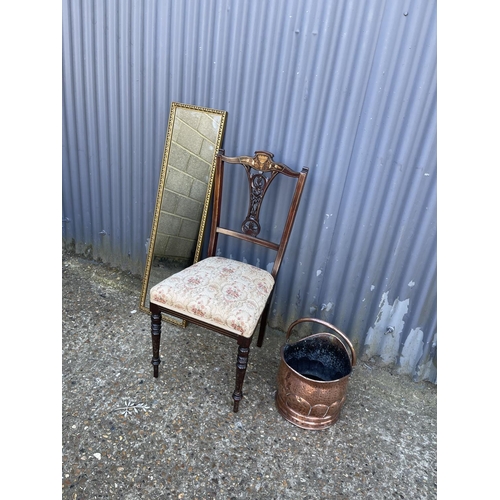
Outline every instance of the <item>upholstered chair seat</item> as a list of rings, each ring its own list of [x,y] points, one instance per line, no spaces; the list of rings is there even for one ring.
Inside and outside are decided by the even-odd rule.
[[[204,321],[215,326],[220,327],[247,338],[252,336],[274,285],[275,281],[269,272],[249,264],[221,257],[208,257],[160,282],[150,290],[150,302],[169,309]]]

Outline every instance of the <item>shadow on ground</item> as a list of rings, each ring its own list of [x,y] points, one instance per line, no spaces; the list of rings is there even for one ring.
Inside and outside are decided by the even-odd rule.
[[[397,375],[369,360],[359,359],[349,383],[346,401],[339,420],[334,426],[322,431],[303,430],[284,420],[275,409],[274,402],[280,348],[284,341],[284,333],[268,329],[263,348],[252,347],[244,388],[245,396],[236,415],[231,410],[236,354],[236,342],[190,324],[185,330],[164,322],[162,334],[160,376],[155,380],[152,375],[149,316],[137,310],[141,284],[138,278],[101,264],[65,254],[62,262],[63,276],[62,499],[239,499],[437,499],[436,442],[436,386],[426,382],[417,383],[406,377]]]

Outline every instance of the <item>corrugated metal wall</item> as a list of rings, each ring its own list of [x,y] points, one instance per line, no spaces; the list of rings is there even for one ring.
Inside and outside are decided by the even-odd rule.
[[[284,330],[295,318],[312,316],[330,321],[347,333],[361,354],[377,356],[418,380],[436,381],[436,1],[344,0],[239,0],[63,0],[63,242],[74,245],[75,251],[139,274],[143,270],[171,101],[176,101],[229,111],[224,146],[227,155],[252,154],[257,148],[273,151],[276,160],[295,168],[311,167],[304,197],[279,278],[270,319],[271,326]],[[279,214],[279,199],[271,208]]]

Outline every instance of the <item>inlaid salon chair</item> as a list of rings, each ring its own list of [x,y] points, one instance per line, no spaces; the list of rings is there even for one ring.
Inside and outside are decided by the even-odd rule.
[[[273,160],[274,154],[264,151],[256,151],[253,157],[248,156],[228,157],[221,149],[216,156],[212,217],[207,257],[162,281],[150,289],[150,306],[154,377],[158,377],[160,361],[161,314],[165,313],[236,340],[238,345],[233,411],[237,412],[243,395],[242,391],[251,342],[260,319],[257,346],[262,346],[272,294],[292,229],[308,172],[308,168],[304,167],[301,172],[297,172],[284,165]],[[222,209],[227,208],[223,202],[223,180],[227,183],[237,172],[238,166],[248,183],[249,202],[243,208],[243,216],[247,205],[248,211],[241,227],[236,230],[220,226]],[[290,195],[287,201],[288,211],[278,235],[274,240],[264,223],[259,219],[265,195],[271,196],[270,183],[280,175],[280,187],[284,177],[294,184],[285,191]],[[242,239],[241,245],[253,244],[270,249],[274,259],[271,271],[231,258],[217,256],[219,237]],[[268,221],[271,231],[276,229],[276,217],[272,213]],[[232,188],[227,184],[225,193]],[[259,237],[262,231],[266,238]],[[294,272],[293,266],[287,271]]]

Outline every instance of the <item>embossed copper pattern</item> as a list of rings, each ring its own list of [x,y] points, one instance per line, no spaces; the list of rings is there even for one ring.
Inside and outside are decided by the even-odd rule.
[[[308,340],[323,340],[335,343],[337,349],[339,345],[347,354],[346,343],[349,348],[351,361],[347,374],[340,378],[328,381],[320,380],[314,380],[294,370],[287,362],[284,355],[286,344],[281,348],[281,358],[277,378],[277,390],[275,398],[276,406],[279,412],[286,420],[299,427],[312,430],[320,430],[328,428],[339,419],[340,413],[346,399],[348,381],[356,360],[354,348],[345,335],[333,326],[323,321],[312,318],[304,318],[293,323],[287,333],[287,340],[294,326],[300,322],[311,321],[330,326],[337,334],[323,333],[316,334],[305,338],[292,345],[298,345]]]
[[[278,411],[285,419],[299,427],[306,429],[319,430],[329,427],[337,421],[346,398],[347,387],[349,376],[330,382],[315,381],[301,376],[295,372],[282,360],[278,372],[278,390],[276,394],[276,403]]]

